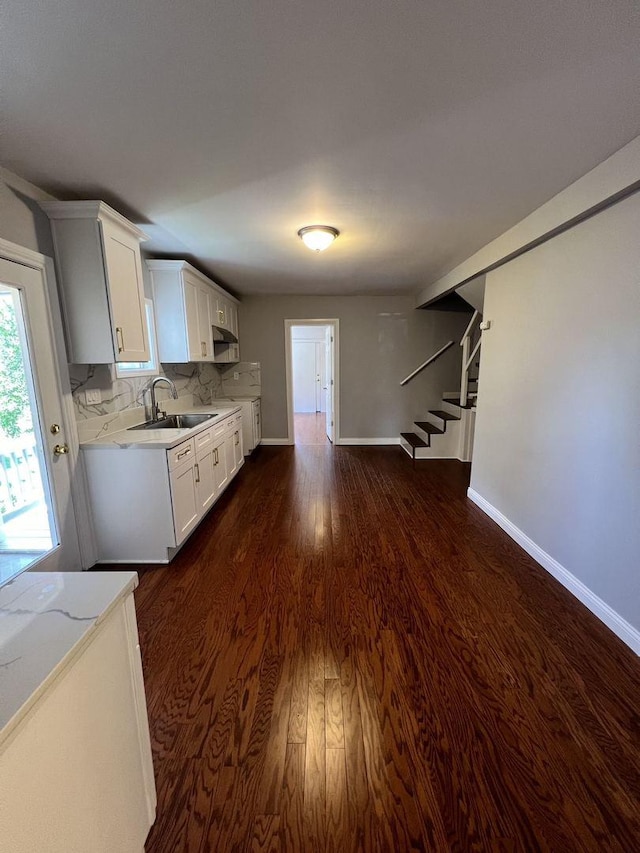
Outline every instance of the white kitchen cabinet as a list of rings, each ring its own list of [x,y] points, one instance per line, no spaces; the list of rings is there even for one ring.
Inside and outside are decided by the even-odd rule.
[[[227,437],[218,440],[214,452],[215,456],[214,463],[214,472],[217,494],[221,494],[227,484],[236,472],[229,467],[228,460],[228,456],[226,451]]]
[[[41,202],[41,206],[50,217],[67,340],[69,362],[78,364],[148,361],[150,357],[139,242],[148,239],[144,233],[107,205],[99,201],[76,202]]]
[[[236,405],[241,407],[242,413],[241,441],[244,454],[248,455],[261,443],[261,401],[260,397],[251,396],[247,397],[241,396],[235,397],[217,398],[215,402],[219,404],[232,405]]]
[[[156,317],[156,328],[160,362],[172,363],[227,361],[227,344],[221,348],[214,346],[212,326],[220,326],[219,318],[223,317],[227,323],[230,316],[229,307],[233,305],[237,319],[236,300],[220,288],[213,282],[185,261],[159,260],[146,260],[152,283]]]
[[[137,580],[134,572],[110,573],[27,573],[15,579],[0,605],[11,617],[2,638],[2,654],[15,665],[0,677],[4,723],[0,735],[0,847],[7,853],[141,853],[155,816],[156,797],[145,695],[133,595]]]
[[[176,546],[181,544],[198,523],[200,515],[200,497],[198,491],[198,486],[195,459],[191,459],[173,470],[170,475],[170,488],[173,516],[175,539]]]
[[[243,440],[242,425],[242,421],[241,416],[237,418],[236,428],[233,434],[233,441],[234,447],[236,468],[239,468],[244,462]]]
[[[235,433],[230,433],[226,439],[224,445],[224,453],[226,460],[226,466],[230,476],[234,476],[237,469],[237,459],[235,451]]]
[[[258,446],[261,442],[262,431],[261,410],[261,402],[259,398],[257,401],[253,401],[252,409],[253,419],[253,441],[254,447]]]
[[[236,433],[242,432],[242,415],[235,412],[209,426],[205,424],[189,438],[167,450],[132,443],[122,447],[116,444],[83,446],[83,458],[86,472],[99,563],[168,563],[228,485],[239,469],[237,456],[228,453],[235,448]]]

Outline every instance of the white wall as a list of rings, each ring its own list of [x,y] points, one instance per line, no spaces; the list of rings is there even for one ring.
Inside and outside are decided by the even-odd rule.
[[[292,350],[292,363],[293,397],[294,412],[300,413],[305,412],[312,413],[326,411],[326,393],[325,358],[327,326],[291,326]]]
[[[412,296],[301,296],[268,295],[245,297],[239,309],[243,357],[261,362],[263,434],[266,438],[281,439],[287,437],[284,319],[294,320],[336,318],[340,320],[340,414],[341,438],[392,438],[411,428],[414,420],[425,416],[428,410],[439,405],[441,391],[459,389],[460,373],[460,346],[453,347],[438,361],[405,387],[400,387],[401,380],[450,339],[459,340],[468,321],[467,315],[447,312],[415,310]]]
[[[484,335],[471,488],[635,628],[640,628],[640,197],[638,193],[487,275],[484,316],[493,325]]]

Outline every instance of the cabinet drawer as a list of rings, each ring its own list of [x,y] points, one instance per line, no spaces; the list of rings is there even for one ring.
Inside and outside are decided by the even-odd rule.
[[[229,429],[230,425],[230,419],[228,417],[221,421],[212,428],[214,436],[216,438],[222,435]]]
[[[212,444],[214,436],[213,428],[210,428],[195,435],[194,438],[196,453],[203,449],[208,448]]]
[[[190,439],[167,451],[168,466],[170,471],[172,470],[177,466],[195,456],[195,451],[194,440]]]

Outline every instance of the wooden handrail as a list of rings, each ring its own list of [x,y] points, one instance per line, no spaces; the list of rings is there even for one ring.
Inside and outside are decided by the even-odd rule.
[[[464,333],[460,342],[462,349],[462,364],[460,394],[460,403],[462,407],[466,407],[468,399],[469,374],[472,363],[480,348],[482,340],[481,332],[479,337],[472,351],[470,353],[471,343],[471,339],[476,322],[481,315],[479,311],[475,310]]]
[[[403,380],[400,383],[401,386],[406,384],[424,369],[437,359],[455,343],[452,339],[411,373]]]

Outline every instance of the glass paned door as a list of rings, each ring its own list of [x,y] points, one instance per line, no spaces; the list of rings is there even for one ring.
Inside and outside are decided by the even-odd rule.
[[[77,568],[77,533],[67,517],[71,505],[68,454],[55,363],[55,354],[44,281],[42,272],[0,259],[0,584],[26,568],[35,567],[39,570]],[[66,554],[62,544],[68,530],[71,548]]]

